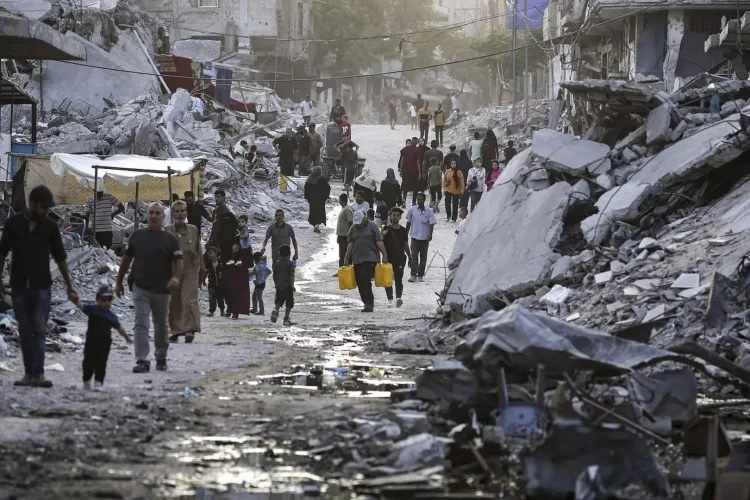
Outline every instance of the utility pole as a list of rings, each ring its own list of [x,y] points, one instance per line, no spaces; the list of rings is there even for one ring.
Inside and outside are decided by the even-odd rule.
[[[512,21],[513,24],[512,29],[512,74],[513,86],[512,117],[511,122],[515,125],[516,111],[517,83],[516,76],[516,58],[517,36],[517,15],[518,11],[517,0],[513,0]]]
[[[524,94],[525,102],[524,123],[528,126],[529,100],[529,85],[528,62],[528,36],[529,32],[527,12],[527,4],[528,0],[524,0],[524,14],[525,24],[527,28],[527,32],[524,38]]]

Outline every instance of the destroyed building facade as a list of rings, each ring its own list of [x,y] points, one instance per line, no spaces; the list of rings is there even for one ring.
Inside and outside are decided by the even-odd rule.
[[[544,22],[544,39],[555,46],[549,65],[549,97],[556,97],[562,81],[593,79],[611,79],[635,82],[663,82],[662,89],[670,92],[680,88],[694,76],[709,71],[726,59],[735,62],[732,67],[745,66],[738,57],[736,46],[737,39],[727,21],[750,8],[750,2],[739,2],[694,0],[658,2],[611,0],[553,0],[545,11]],[[712,44],[706,40],[715,33],[716,43]],[[723,32],[721,48],[719,42],[719,31]]]

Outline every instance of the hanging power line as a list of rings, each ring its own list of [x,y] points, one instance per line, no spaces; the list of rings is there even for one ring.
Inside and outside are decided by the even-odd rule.
[[[540,46],[546,43],[562,42],[569,37],[630,17],[641,12],[655,8],[672,0],[660,0],[655,3],[611,19],[569,32],[564,35],[552,38],[543,42],[537,42],[531,43],[511,49],[502,50],[493,53],[475,56],[457,60],[421,66],[412,68],[363,74],[315,78],[283,79],[275,80],[279,83],[333,81],[339,80],[383,76],[430,69],[480,60],[502,55],[527,48]],[[71,64],[85,67],[132,74],[138,74],[150,76],[159,76],[158,74],[90,65],[73,61],[59,61],[66,64]],[[258,83],[257,81],[242,79],[223,79],[216,82]],[[189,76],[167,75],[171,78],[181,78],[193,80],[198,78]]]

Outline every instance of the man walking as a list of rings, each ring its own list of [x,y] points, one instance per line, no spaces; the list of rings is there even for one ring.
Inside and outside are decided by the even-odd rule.
[[[170,293],[179,288],[183,270],[182,253],[178,239],[172,234],[163,230],[164,208],[161,203],[156,202],[149,205],[147,211],[148,226],[137,230],[131,235],[118,273],[115,290],[116,295],[121,298],[124,294],[123,281],[132,261],[134,262],[132,273],[133,277],[132,298],[135,315],[134,331],[136,364],[132,373],[148,373],[150,369],[149,352],[149,320],[152,316],[154,331],[154,351],[157,371],[167,371],[167,353],[169,345],[169,335],[168,320]]]
[[[283,209],[277,209],[275,213],[275,222],[268,227],[266,233],[260,252],[265,254],[267,244],[270,238],[272,245],[272,262],[276,262],[281,258],[279,252],[282,245],[293,245],[294,250],[293,261],[298,260],[298,246],[294,231],[292,226],[284,222],[285,215]]]
[[[184,197],[187,208],[187,222],[197,228],[200,235],[202,224],[202,219],[204,218],[209,221],[214,221],[213,217],[208,212],[205,206],[201,203],[197,202],[193,191],[184,191]]]
[[[323,146],[323,142],[322,138],[319,133],[316,132],[316,124],[309,124],[309,136],[311,140],[310,153],[310,157],[313,167],[319,164],[321,155],[321,151]]]
[[[425,152],[423,158],[422,171],[427,174],[432,163],[431,159],[435,158],[437,163],[442,168],[444,156],[442,151],[437,148],[439,144],[437,140],[433,140],[430,144],[431,149]]]
[[[434,226],[437,222],[436,218],[432,209],[425,206],[425,194],[422,192],[417,195],[417,205],[411,207],[407,214],[407,222],[406,229],[411,238],[411,249],[412,259],[411,276],[408,282],[424,281],[424,277],[429,244],[432,239]]]
[[[330,115],[330,122],[341,123],[342,118],[346,113],[345,108],[341,104],[341,100],[336,98],[334,105],[331,110]]]
[[[391,130],[395,130],[395,126],[397,122],[397,107],[395,99],[395,96],[392,96],[388,104],[388,111]]]
[[[438,104],[438,106],[434,113],[434,119],[435,139],[439,142],[439,146],[443,148],[443,131],[445,124],[446,119],[443,108],[442,109],[442,104]]]
[[[415,106],[417,111],[421,109],[424,106],[425,102],[422,98],[421,93],[419,93],[418,95],[417,93],[417,98],[414,103]]]
[[[412,257],[409,246],[407,230],[399,224],[403,213],[402,209],[396,206],[390,210],[390,222],[383,233],[383,241],[389,260],[392,265],[394,274],[393,280],[395,285],[396,297],[396,307],[400,307],[403,303],[402,297],[403,289],[403,276],[406,264],[412,262]],[[389,308],[393,303],[393,287],[386,287],[385,291],[389,302]]]
[[[351,228],[348,237],[348,246],[345,261],[354,265],[355,277],[361,299],[364,305],[362,312],[368,313],[374,311],[374,296],[372,290],[372,282],[375,266],[379,260],[379,252],[382,256],[382,262],[387,264],[387,256],[380,232],[376,224],[368,219],[363,212],[358,210],[354,212],[354,224]]]
[[[97,191],[96,195],[96,206],[95,208],[94,197],[89,198],[85,211],[88,227],[92,228],[94,232],[96,241],[104,248],[111,248],[113,239],[113,225],[112,220],[119,214],[125,212],[125,208],[121,202],[111,194],[106,194],[102,191]],[[91,215],[94,215],[92,220]]]
[[[432,117],[432,112],[429,108],[429,102],[424,100],[424,106],[419,109],[418,113],[420,132],[420,139],[424,139],[425,143],[429,140],[429,127],[430,121]]]
[[[313,110],[313,104],[311,100],[309,95],[306,95],[304,100],[301,105],[303,118],[305,125],[310,125],[311,121],[311,118]]]
[[[348,243],[348,237],[349,231],[353,223],[354,212],[351,206],[348,205],[348,197],[346,193],[342,193],[339,197],[339,202],[342,208],[337,220],[337,242],[339,249],[339,268],[344,265]]]
[[[452,108],[452,112],[455,112],[458,117],[461,113],[461,105],[458,98],[457,94],[453,93],[451,97]]]
[[[66,255],[58,225],[47,217],[54,202],[52,192],[45,186],[37,186],[30,191],[27,211],[13,214],[7,219],[0,241],[0,278],[4,273],[6,255],[12,251],[10,279],[12,290],[11,298],[18,326],[25,375],[13,385],[52,388],[52,382],[44,378],[45,347],[47,326],[50,309],[52,280],[50,270],[50,254],[55,261],[66,284],[68,299],[74,303],[78,303],[78,296],[72,285],[66,260]],[[0,296],[5,295],[4,282],[0,279]]]

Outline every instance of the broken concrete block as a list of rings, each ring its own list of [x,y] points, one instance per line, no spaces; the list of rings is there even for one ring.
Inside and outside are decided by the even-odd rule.
[[[641,295],[641,292],[639,288],[634,286],[628,286],[623,289],[623,293],[625,296],[632,297],[636,297]]]
[[[684,116],[684,121],[691,124],[698,125],[703,125],[706,121],[706,113],[692,113]]]
[[[708,242],[710,246],[724,246],[733,240],[731,239],[733,238],[712,238],[714,239],[709,239]]]
[[[598,167],[601,162],[606,159],[610,150],[609,146],[591,141],[580,140],[571,135],[561,133],[547,129],[534,131],[532,142],[532,155],[544,161],[545,168],[580,176],[587,173],[589,166],[593,165]]]
[[[629,182],[603,194],[595,204],[600,213],[593,215],[583,220],[581,225],[586,241],[590,244],[601,244],[609,234],[613,223],[618,220],[635,219],[638,215],[637,207],[646,196],[647,186]],[[598,225],[596,238],[593,232],[596,225]]]
[[[639,288],[646,291],[651,290],[656,287],[660,286],[661,281],[658,279],[641,279],[636,281],[632,284]]]
[[[472,214],[456,241],[448,264],[453,270],[449,279],[447,303],[451,308],[462,309],[465,314],[480,314],[493,308],[492,304],[498,301],[498,291],[522,295],[534,290],[548,280],[553,266],[558,257],[554,250],[560,239],[563,229],[563,218],[567,209],[572,186],[565,182],[558,182],[543,191],[535,191],[510,183],[498,185],[485,195],[483,201]],[[504,174],[513,179],[531,155],[531,147],[515,156],[506,167]],[[489,259],[505,264],[494,266],[481,265]],[[506,235],[515,235],[510,241]]]
[[[595,275],[595,283],[598,284],[606,283],[612,280],[613,276],[613,272],[611,271],[607,271],[605,272],[599,273]]]
[[[657,250],[648,256],[648,259],[656,261],[661,261],[665,259],[666,257],[666,252],[662,250]]]
[[[554,280],[565,276],[571,268],[573,264],[573,259],[569,256],[561,256],[555,263],[553,267],[551,275],[551,279]]]
[[[648,250],[643,250],[643,251],[639,253],[636,257],[636,260],[640,261],[645,260],[648,256]]]
[[[610,262],[610,270],[614,273],[620,273],[625,271],[625,264],[619,261],[615,260],[614,260]]]
[[[665,103],[655,108],[649,113],[647,121],[646,140],[646,144],[649,145],[656,143],[665,142],[670,139],[670,128],[671,120],[670,107]]]
[[[670,137],[670,141],[674,142],[680,139],[685,131],[686,131],[688,127],[687,123],[683,120],[676,126],[672,133]]]
[[[573,193],[574,193],[573,197],[578,200],[584,200],[590,197],[591,195],[589,184],[586,180],[582,179],[573,185]]]
[[[615,148],[618,150],[626,148],[631,148],[632,146],[643,142],[645,138],[647,129],[647,123],[645,123],[639,127],[624,138],[616,143]]]
[[[568,322],[574,321],[581,318],[581,314],[577,312],[571,314],[565,318],[565,321]]]
[[[620,301],[615,302],[607,305],[606,307],[608,312],[613,313],[618,311],[626,307],[628,305],[627,304]]]
[[[605,174],[611,170],[612,166],[610,158],[606,158],[599,161],[593,163],[588,166],[588,172],[595,175]]]
[[[679,296],[683,298],[693,298],[710,289],[710,284],[705,284],[694,288],[691,288],[684,290],[679,293]]]
[[[696,288],[700,285],[700,275],[695,273],[683,273],[677,278],[671,286],[671,288],[685,289]]]
[[[542,297],[540,301],[545,304],[556,306],[560,306],[566,303],[575,293],[574,291],[566,287],[559,285],[555,285],[552,289]]]
[[[609,176],[605,174],[601,174],[596,177],[595,182],[600,186],[606,190],[610,190],[614,185],[613,179]]]
[[[661,304],[649,310],[641,323],[647,323],[654,320],[659,318],[665,314],[666,308],[664,304]]]
[[[722,117],[726,117],[732,114],[736,113],[740,113],[745,106],[747,102],[743,99],[735,99],[737,100],[729,101],[725,102],[721,107],[720,113]]]
[[[657,242],[654,238],[646,237],[639,243],[638,248],[642,250],[643,249],[652,249],[656,247],[657,246]]]
[[[622,158],[625,162],[630,163],[638,159],[639,155],[629,148],[626,148],[622,150]]]
[[[551,184],[547,170],[543,169],[537,169],[530,172],[527,177],[526,184],[527,187],[535,191],[540,191],[548,188]]]

